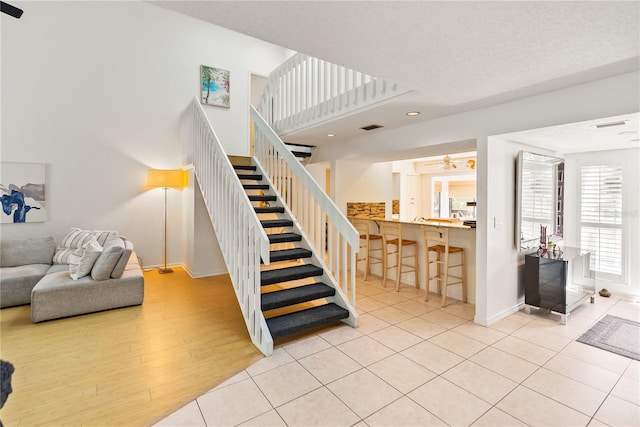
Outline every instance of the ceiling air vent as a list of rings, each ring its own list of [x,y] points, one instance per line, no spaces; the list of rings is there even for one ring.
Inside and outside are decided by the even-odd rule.
[[[384,126],[376,124],[372,124],[370,125],[364,126],[359,129],[361,129],[366,131],[370,131],[376,129],[384,127]]]
[[[596,124],[595,128],[603,128],[617,126],[625,125],[627,121],[628,120],[625,120],[621,121]]]

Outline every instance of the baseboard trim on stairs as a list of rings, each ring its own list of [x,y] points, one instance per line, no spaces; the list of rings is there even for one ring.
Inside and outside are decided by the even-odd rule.
[[[228,275],[228,271],[225,269],[220,269],[214,270],[207,272],[201,273],[203,272],[196,274],[184,264],[180,264],[175,266],[182,267],[192,279],[204,278],[208,277],[224,275]]]

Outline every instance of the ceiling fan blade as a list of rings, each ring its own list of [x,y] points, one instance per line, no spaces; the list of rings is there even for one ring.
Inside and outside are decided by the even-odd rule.
[[[0,11],[18,19],[22,16],[23,12],[23,10],[4,2],[0,1]]]

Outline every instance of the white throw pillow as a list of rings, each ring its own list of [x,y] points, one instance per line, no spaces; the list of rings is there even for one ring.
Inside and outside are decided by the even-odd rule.
[[[94,238],[81,247],[74,250],[69,259],[69,272],[72,279],[77,280],[82,277],[89,275],[96,261],[102,252],[103,248]]]

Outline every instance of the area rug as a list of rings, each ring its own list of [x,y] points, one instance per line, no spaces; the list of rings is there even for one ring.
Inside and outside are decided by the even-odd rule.
[[[640,361],[640,323],[632,320],[625,319],[610,315],[607,315],[600,320],[589,330],[577,339],[577,341],[621,355],[627,357]]]

